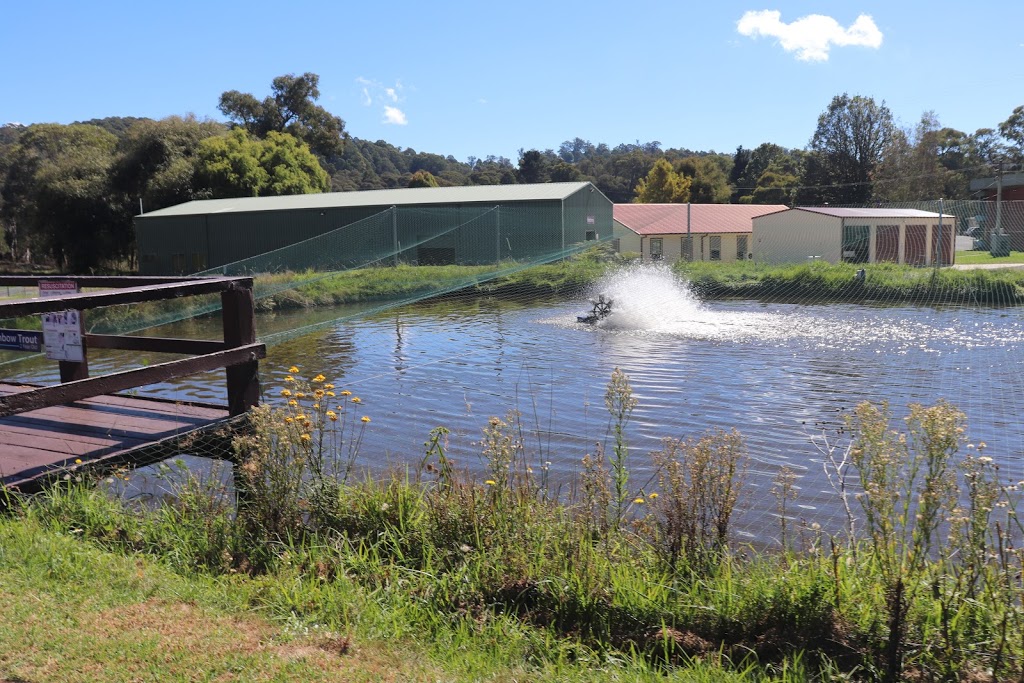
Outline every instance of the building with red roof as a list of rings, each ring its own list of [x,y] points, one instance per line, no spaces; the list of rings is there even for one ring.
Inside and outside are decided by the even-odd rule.
[[[757,216],[786,209],[783,205],[715,204],[614,204],[613,209],[613,235],[619,242],[619,253],[639,252],[644,260],[686,260],[731,262],[751,258],[752,219]]]

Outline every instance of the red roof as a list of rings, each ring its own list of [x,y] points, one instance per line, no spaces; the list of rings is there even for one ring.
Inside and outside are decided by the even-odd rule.
[[[614,204],[612,218],[639,235],[702,233],[752,233],[752,218],[787,209],[786,205],[710,204]],[[688,207],[689,211],[689,231],[688,226]]]

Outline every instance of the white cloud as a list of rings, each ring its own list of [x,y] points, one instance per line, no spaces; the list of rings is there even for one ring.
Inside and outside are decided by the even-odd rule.
[[[361,101],[364,106],[380,106],[384,109],[382,123],[397,125],[408,125],[407,115],[400,109],[394,105],[402,102],[406,99],[402,96],[403,86],[402,82],[397,79],[392,87],[377,81],[360,76],[355,79],[357,84],[361,85]]]
[[[387,124],[402,125],[406,125],[408,122],[405,113],[396,107],[388,106],[384,106],[384,118],[383,123]]]
[[[751,37],[764,36],[777,38],[784,51],[796,53],[797,59],[804,61],[828,61],[831,46],[861,46],[877,49],[882,45],[883,35],[869,15],[861,14],[848,28],[844,28],[832,17],[814,14],[800,18],[788,24],[781,21],[781,12],[773,10],[747,11],[737,23],[737,31],[742,35]]]

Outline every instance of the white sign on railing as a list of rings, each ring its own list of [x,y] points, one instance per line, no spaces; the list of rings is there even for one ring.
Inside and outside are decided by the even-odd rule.
[[[83,331],[81,315],[76,309],[55,312],[42,314],[43,341],[47,358],[52,360],[76,362],[81,362],[85,359],[82,341]],[[38,284],[40,298],[52,297],[80,292],[78,284],[70,280],[40,280]]]

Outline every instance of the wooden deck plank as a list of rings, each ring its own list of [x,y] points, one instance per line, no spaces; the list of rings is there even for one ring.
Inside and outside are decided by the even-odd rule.
[[[52,406],[15,415],[0,419],[0,486],[30,487],[36,482],[74,468],[78,459],[84,464],[130,459],[130,453],[218,423],[229,416],[226,408],[119,395],[88,398],[66,405]],[[33,388],[19,385],[0,384],[0,395],[19,392]]]

